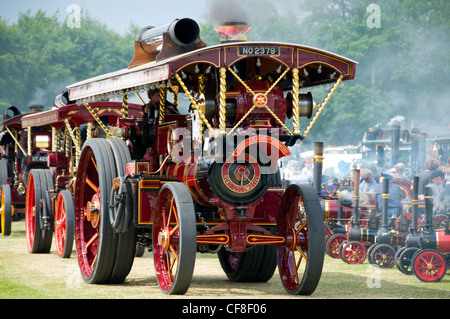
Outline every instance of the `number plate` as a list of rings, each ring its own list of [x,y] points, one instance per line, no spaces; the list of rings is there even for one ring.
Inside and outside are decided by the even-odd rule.
[[[47,156],[32,156],[31,159],[32,162],[47,162]]]
[[[268,55],[272,56],[275,55],[279,55],[279,47],[277,46],[240,46],[239,49],[239,55]]]

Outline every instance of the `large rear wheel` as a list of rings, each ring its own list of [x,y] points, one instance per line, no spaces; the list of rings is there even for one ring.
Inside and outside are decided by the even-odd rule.
[[[278,217],[278,226],[277,224],[278,236],[285,236],[285,243],[277,245],[278,257],[278,267],[282,282],[287,292],[291,294],[295,294],[308,295],[313,293],[319,282],[321,275],[323,266],[325,245],[324,218],[318,196],[314,189],[307,185],[290,185],[286,190],[281,201]]]
[[[116,233],[117,241],[117,248],[114,268],[109,281],[111,283],[122,283],[131,270],[136,252],[136,235],[135,228],[132,224],[132,202],[131,185],[125,181],[128,190],[126,194],[127,200],[125,202],[126,205],[125,210],[127,212],[123,218],[122,226],[119,232],[117,228],[112,227]],[[126,164],[131,161],[131,156],[127,146],[123,140],[113,139],[108,139],[106,140],[109,144],[113,153],[116,167],[116,177],[122,177],[126,175]],[[116,220],[111,220],[111,211],[110,214],[110,221],[111,225],[115,224]],[[111,208],[113,204],[110,197],[109,207]],[[114,193],[112,188],[110,194]]]
[[[153,254],[156,273],[158,282],[162,291],[168,294],[184,294],[189,288],[194,269],[197,243],[196,242],[196,223],[194,207],[191,195],[187,186],[182,183],[167,183],[161,189],[159,193],[155,210],[153,222]]]
[[[114,267],[117,248],[117,239],[111,226],[108,211],[109,197],[113,179],[116,175],[116,167],[113,154],[109,143],[104,139],[93,138],[86,141],[82,150],[78,167],[75,191],[75,238],[78,260],[82,276],[85,282],[93,284],[109,283]]]

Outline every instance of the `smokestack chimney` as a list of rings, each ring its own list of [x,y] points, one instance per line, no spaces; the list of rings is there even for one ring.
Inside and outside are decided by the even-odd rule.
[[[313,186],[319,196],[320,196],[322,187],[322,178],[323,158],[324,160],[323,153],[323,142],[315,142],[314,149],[314,154],[313,159],[314,163],[313,172]]]
[[[31,105],[29,106],[30,112],[39,112],[43,111],[44,107],[43,105]]]
[[[399,150],[400,128],[400,124],[396,123],[391,126],[391,164],[392,166],[398,163],[399,157],[400,157]]]
[[[214,27],[214,29],[219,35],[220,39],[220,43],[243,42],[247,40],[248,34],[253,27],[244,22],[227,22],[222,25]]]

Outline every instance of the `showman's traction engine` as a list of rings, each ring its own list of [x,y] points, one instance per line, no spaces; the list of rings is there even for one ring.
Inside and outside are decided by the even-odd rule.
[[[314,292],[321,277],[324,255],[324,217],[317,192],[308,185],[282,186],[277,160],[290,154],[289,147],[306,137],[340,83],[354,78],[356,62],[329,52],[295,44],[271,42],[246,42],[246,33],[252,28],[244,23],[230,23],[216,28],[225,40],[218,45],[208,47],[199,37],[199,26],[195,21],[185,18],[157,28],[144,28],[136,37],[134,58],[127,68],[67,86],[68,100],[62,107],[87,108],[90,112],[89,119],[73,124],[88,132],[77,155],[76,180],[67,187],[73,187],[75,243],[81,273],[85,282],[94,284],[123,283],[131,269],[137,247],[145,247],[153,252],[157,280],[162,291],[169,294],[183,294],[188,290],[192,277],[197,252],[217,252],[223,270],[231,281],[265,282],[271,278],[277,265],[283,285],[288,293],[308,295]],[[100,113],[112,102],[121,104],[114,131],[106,130],[104,136],[90,134],[91,122],[103,129]],[[330,90],[321,103],[316,103],[310,91],[316,85]]]

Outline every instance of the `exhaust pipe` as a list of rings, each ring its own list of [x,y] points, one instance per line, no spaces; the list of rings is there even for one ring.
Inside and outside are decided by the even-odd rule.
[[[412,207],[411,225],[410,234],[407,235],[405,243],[406,243],[406,247],[420,247],[420,242],[421,238],[418,232],[418,203],[419,205],[418,196],[419,176],[413,176],[413,187],[411,203]]]
[[[175,44],[179,46],[185,46],[193,43],[198,37],[200,33],[200,29],[198,25],[194,20],[187,18],[176,20],[169,24],[157,27],[147,27],[141,30],[137,36],[136,41],[140,42],[143,50],[150,54],[151,52],[147,51],[147,46],[158,45],[162,44],[163,38],[163,34],[167,33],[171,41]]]
[[[390,235],[388,225],[388,212],[389,190],[389,179],[385,178],[384,177],[382,184],[382,209],[381,213],[382,219],[382,223],[380,228],[377,233],[376,243],[380,243],[389,244],[390,242]]]
[[[354,228],[358,226],[359,226],[359,220],[358,216],[359,212],[359,194],[360,170],[355,168],[353,176],[354,180],[354,184],[353,205],[353,214],[352,227]]]
[[[418,196],[419,178],[418,176],[414,176],[413,181],[413,187],[411,204],[412,206],[412,210],[411,233],[413,234],[417,234],[418,224],[417,222],[418,218],[418,203],[419,205]]]
[[[393,124],[391,128],[391,166],[392,166],[398,163],[399,155],[399,151],[400,131],[400,125],[398,124]]]
[[[323,142],[315,142],[314,150],[313,163],[314,161],[313,176],[313,186],[316,191],[316,193],[320,196],[321,192],[322,170],[324,157],[323,156]]]
[[[206,46],[206,44],[199,38],[200,28],[196,21],[188,18],[174,20],[172,23],[157,27],[149,26],[140,30],[135,40],[135,49],[134,56],[128,67],[129,69],[150,62],[167,58]]]
[[[425,186],[425,214],[426,221],[425,225],[425,229],[427,233],[433,233],[433,225],[432,221],[433,213],[433,195],[432,188],[429,186]]]

